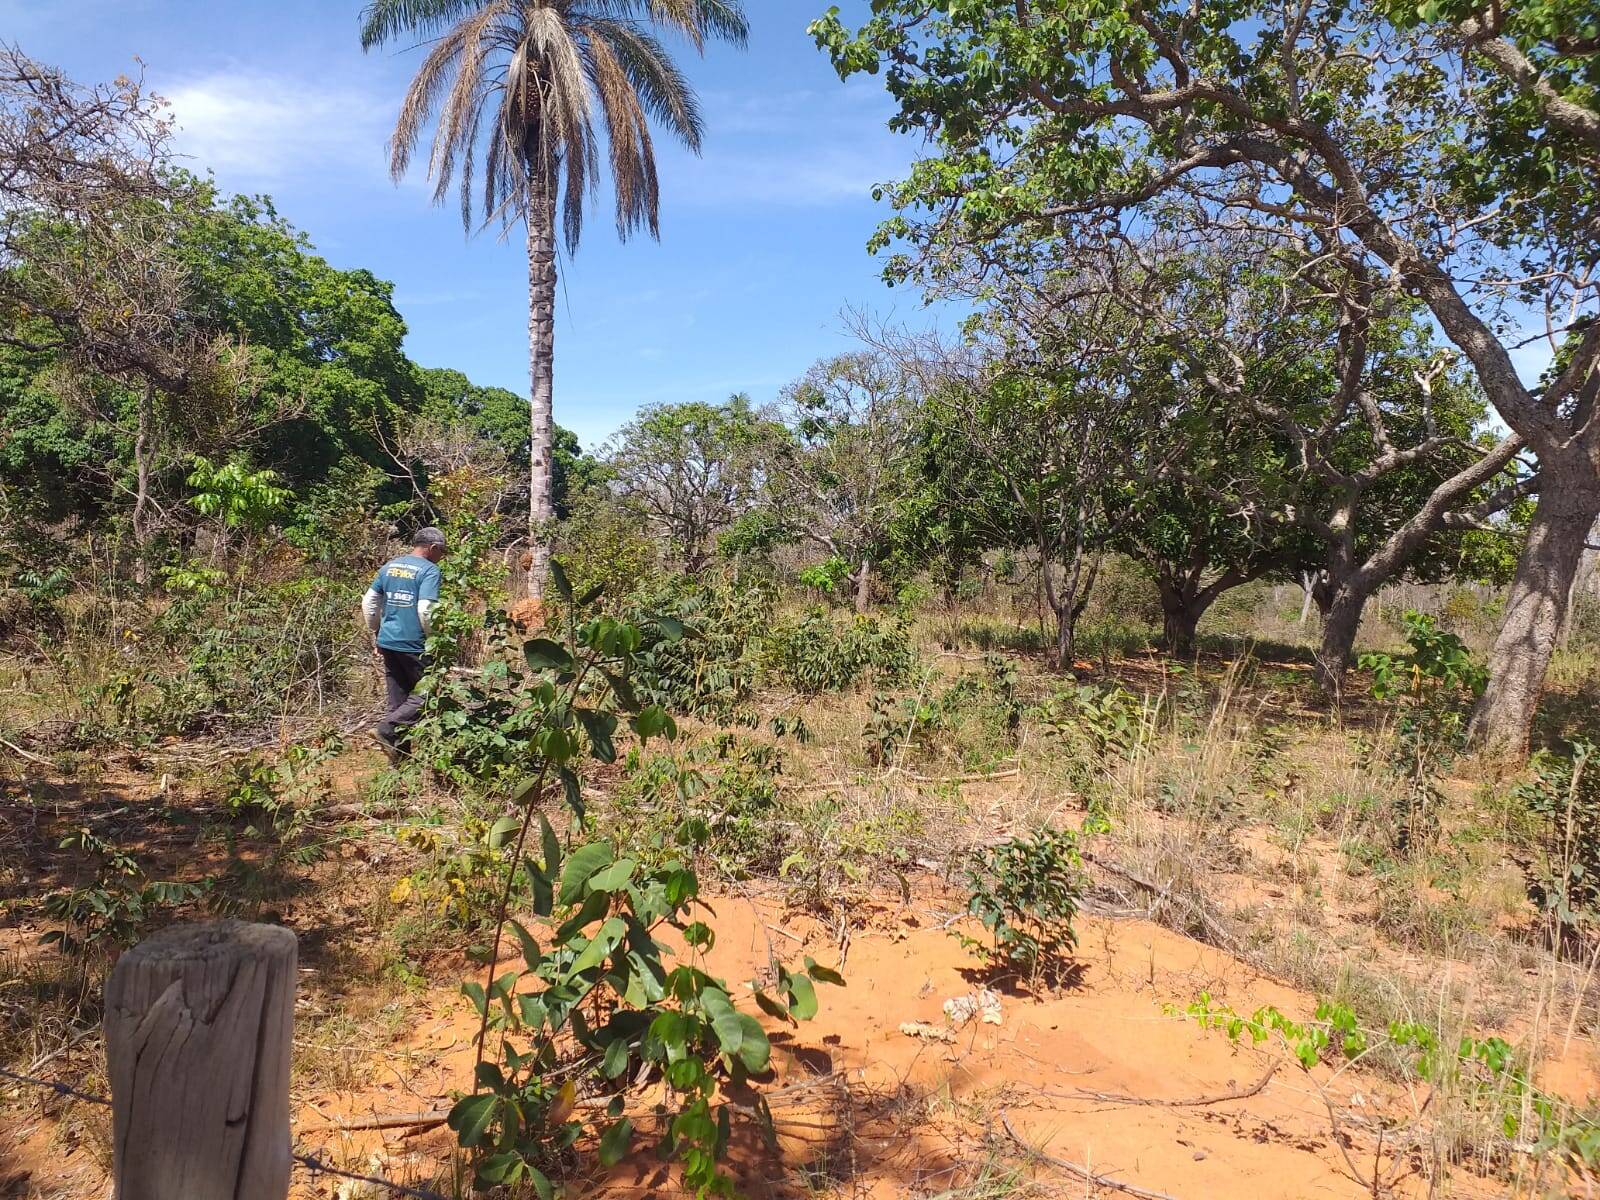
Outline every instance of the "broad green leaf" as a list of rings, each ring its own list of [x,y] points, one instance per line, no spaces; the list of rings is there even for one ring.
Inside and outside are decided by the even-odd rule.
[[[546,669],[567,670],[573,668],[573,660],[569,652],[558,643],[550,639],[540,637],[531,639],[524,643],[523,650],[524,657],[530,669],[538,671]]]
[[[612,763],[617,759],[613,736],[618,721],[613,714],[580,708],[573,711],[587,734],[593,756],[603,763]]]
[[[518,941],[526,967],[531,970],[537,967],[543,956],[537,941],[524,925],[514,919],[508,919],[507,924]]]
[[[462,984],[462,991],[469,999],[480,1016],[487,1010],[487,998],[483,986],[475,981],[469,981]]]
[[[631,882],[636,865],[633,859],[625,857],[592,875],[589,881],[589,887],[594,891],[613,892],[623,889]]]
[[[745,1037],[745,1026],[738,1012],[731,1009],[713,1016],[712,1027],[723,1052],[731,1056],[739,1052]]]
[[[776,1019],[786,1021],[791,1019],[789,1011],[786,1007],[760,989],[756,989],[754,995],[757,1005],[765,1012]]]
[[[609,670],[602,670],[603,675],[610,685],[613,692],[622,708],[629,713],[637,713],[642,706],[630,681],[625,677]]]
[[[811,1020],[818,1012],[818,1002],[811,979],[804,974],[789,974],[786,981],[791,997],[790,1011],[797,1020]]]
[[[453,1106],[447,1118],[447,1124],[457,1135],[459,1144],[469,1148],[479,1145],[498,1116],[501,1102],[499,1097],[492,1093],[479,1093],[462,1098]]]
[[[624,923],[618,917],[611,917],[604,923],[574,961],[568,971],[569,979],[597,966],[612,952],[621,940],[625,929]]]
[[[543,917],[548,917],[552,914],[554,906],[554,898],[552,882],[545,872],[534,863],[531,858],[525,858],[525,866],[534,914]]]
[[[517,995],[517,1002],[525,1033],[536,1036],[545,1026],[548,1014],[543,1002],[539,997],[525,993]]]
[[[604,1075],[609,1079],[616,1079],[626,1071],[631,1057],[631,1047],[624,1038],[616,1038],[607,1045],[602,1067]]]
[[[631,1141],[633,1127],[630,1119],[624,1117],[606,1129],[601,1136],[598,1151],[598,1157],[601,1164],[606,1167],[614,1166],[627,1154]]]
[[[561,868],[562,852],[559,840],[545,815],[540,812],[541,840],[544,857],[544,868],[553,878]]]
[[[497,1185],[515,1182],[526,1168],[525,1160],[515,1151],[503,1151],[483,1159],[479,1164],[476,1171],[476,1178],[482,1184]]]
[[[582,906],[557,929],[554,940],[563,943],[579,931],[594,921],[605,915],[610,906],[611,898],[608,893],[591,893],[585,900]]]
[[[539,1200],[553,1200],[553,1187],[547,1176],[540,1170],[530,1166],[527,1170],[528,1180],[534,1188]]]
[[[770,1043],[766,1034],[757,1020],[747,1013],[738,1013],[738,1018],[743,1028],[743,1036],[737,1056],[750,1073],[759,1073],[767,1069],[770,1061]]]
[[[592,875],[612,862],[614,852],[610,842],[601,841],[587,844],[579,848],[568,858],[562,876],[562,885],[559,899],[562,904],[574,904],[585,895],[585,886]]]
[[[581,822],[586,812],[582,794],[581,783],[576,773],[567,766],[559,766],[556,773],[562,784],[566,803]]]
[[[566,571],[560,561],[552,558],[548,563],[550,580],[554,585],[560,597],[570,604],[574,602],[574,591]]]
[[[488,847],[492,850],[497,850],[501,848],[509,837],[520,829],[522,824],[522,818],[511,816],[507,816],[499,819],[491,826],[487,838]]]
[[[671,871],[665,886],[665,896],[668,904],[674,909],[679,909],[698,894],[698,881],[694,873],[688,869],[681,868]]]
[[[509,971],[494,979],[489,990],[489,995],[494,998],[503,998],[511,995],[518,978],[518,973],[514,971]]]
[[[669,740],[676,737],[677,728],[674,719],[662,706],[652,704],[641,709],[631,722],[633,729],[642,741],[646,741],[655,736],[663,736]]]

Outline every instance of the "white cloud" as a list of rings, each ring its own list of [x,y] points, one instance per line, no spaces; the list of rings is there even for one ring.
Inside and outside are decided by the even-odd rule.
[[[169,100],[178,129],[177,146],[201,170],[210,168],[234,185],[276,184],[288,179],[333,172],[346,179],[386,180],[385,140],[392,107],[373,95],[351,87],[333,86],[285,75],[218,72],[174,87],[159,88]]]
[[[771,93],[711,92],[704,97],[709,122],[703,160],[681,156],[668,187],[696,205],[749,204],[812,207],[869,200],[872,186],[903,177],[919,147],[914,138],[889,132],[886,125],[895,105],[874,80],[868,85],[855,82],[835,87]]]

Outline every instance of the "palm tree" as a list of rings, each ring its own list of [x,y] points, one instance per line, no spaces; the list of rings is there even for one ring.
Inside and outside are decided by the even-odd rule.
[[[643,228],[659,238],[659,189],[650,118],[698,153],[704,128],[695,93],[657,36],[659,30],[683,35],[701,52],[710,37],[743,45],[749,31],[740,0],[375,0],[363,11],[362,44],[367,50],[407,34],[432,43],[405,96],[390,143],[392,175],[403,177],[430,121],[434,127],[427,170],[440,203],[458,180],[462,222],[471,231],[477,194],[483,224],[526,225],[528,263],[531,406],[530,594],[539,598],[548,566],[553,427],[552,378],[558,208],[569,254],[579,243],[586,205],[596,190],[602,168],[597,124],[603,120],[621,239]]]

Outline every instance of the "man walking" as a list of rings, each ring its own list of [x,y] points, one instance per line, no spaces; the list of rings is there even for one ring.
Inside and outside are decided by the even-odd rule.
[[[446,554],[446,538],[438,528],[424,527],[415,534],[411,551],[383,565],[363,599],[362,610],[368,628],[375,636],[375,652],[384,669],[388,710],[374,732],[392,762],[396,758],[398,733],[416,722],[423,698],[415,692],[427,666],[423,653],[433,611],[438,603],[441,576],[437,564]]]

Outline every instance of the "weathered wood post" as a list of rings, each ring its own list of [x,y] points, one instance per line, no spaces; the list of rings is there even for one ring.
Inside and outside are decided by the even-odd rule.
[[[295,935],[287,929],[228,920],[169,927],[121,955],[106,986],[104,1028],[113,1103],[115,1200],[286,1200],[291,1164],[289,1081],[297,955]]]

